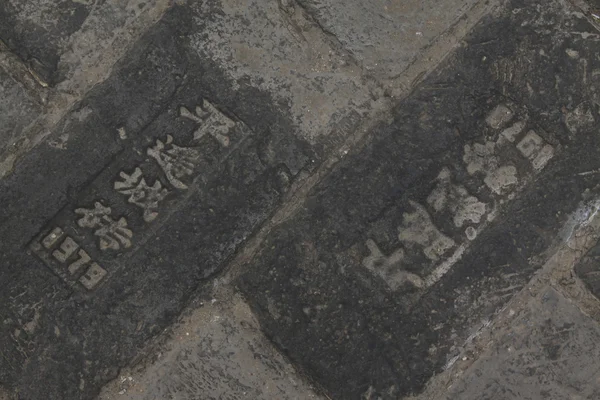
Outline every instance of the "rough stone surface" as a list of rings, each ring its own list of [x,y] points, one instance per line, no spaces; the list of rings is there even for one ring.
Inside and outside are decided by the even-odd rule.
[[[361,151],[349,155],[312,191],[298,213],[273,230],[239,282],[269,336],[326,389],[330,397],[350,399],[372,396],[387,399],[420,392],[430,377],[441,370],[457,353],[465,341],[530,280],[566,218],[577,206],[585,189],[594,187],[598,177],[575,173],[595,168],[598,143],[596,109],[591,119],[576,111],[581,103],[594,103],[598,93],[598,83],[590,71],[595,70],[597,41],[584,39],[597,33],[587,20],[564,2],[516,2],[481,22],[460,50],[394,111],[394,120],[375,128],[372,139]],[[451,203],[462,190],[447,191],[447,205],[438,211],[426,201],[439,184],[438,177],[445,167],[450,171],[453,184],[487,205],[482,222],[469,221],[458,227],[454,218],[459,209]],[[512,143],[500,132],[521,120],[527,123]],[[496,114],[499,105],[511,110],[511,121]],[[572,132],[565,121],[570,114],[577,122],[577,133]],[[567,50],[576,51],[577,58],[569,57]],[[393,286],[384,277],[395,277]],[[379,266],[385,273],[371,273]]]
[[[319,398],[261,333],[257,322],[247,305],[242,302],[239,297],[228,293],[224,296],[206,297],[204,301],[196,301],[192,305],[198,309],[178,323],[164,346],[158,346],[152,353],[152,363],[148,365],[141,364],[132,370],[122,371],[119,378],[112,385],[106,386],[98,400],[120,399],[125,400],[148,400],[174,398],[183,400],[214,399],[306,400]]]
[[[586,0],[589,5],[596,9],[594,11],[598,12],[597,11],[599,8],[600,10],[600,1],[598,0]]]
[[[10,147],[18,145],[19,133],[25,129],[39,117],[42,107],[35,99],[31,98],[23,86],[9,75],[0,67],[0,155],[10,150]]]
[[[519,311],[511,325],[493,333],[496,339],[490,347],[470,368],[460,380],[453,385],[443,399],[450,400],[532,400],[595,399],[600,397],[600,366],[598,359],[600,352],[596,344],[600,338],[600,328],[597,323],[585,315],[574,305],[552,288],[547,287],[540,295],[533,299],[525,309]]]
[[[111,46],[122,30],[126,30],[131,23],[149,8],[158,7],[161,1],[144,1],[130,0],[126,1],[62,0],[57,1],[39,0],[28,1],[8,0],[0,3],[0,38],[45,82],[50,85],[55,85],[70,75],[73,68],[81,64],[82,59],[89,56],[88,52],[99,52],[104,48]]]
[[[302,32],[311,38],[310,43],[298,39],[277,7],[258,1],[245,8],[233,7],[234,2],[220,4],[194,2],[189,5],[174,5],[116,67],[110,78],[90,92],[39,146],[26,155],[12,174],[0,182],[1,281],[11,283],[0,295],[3,356],[0,360],[0,381],[24,398],[90,398],[134,356],[149,338],[162,331],[181,310],[200,283],[218,271],[278,205],[296,179],[312,171],[336,144],[350,133],[360,114],[369,110],[372,101],[357,72],[339,62],[319,31],[307,24]],[[242,44],[259,38],[264,50]],[[222,40],[216,46],[216,27]]]
[[[72,34],[80,29],[94,5],[93,1],[74,2],[69,0],[53,1],[52,2],[41,0],[24,2],[8,0],[0,4],[0,37],[25,60],[29,62],[47,81],[54,81],[60,57],[60,45]]]
[[[600,280],[598,275],[600,274],[600,241],[585,256],[581,262],[577,266],[575,270],[578,276],[586,285],[593,295],[600,299]]]
[[[235,90],[246,85],[250,85],[270,94],[278,106],[288,108],[292,123],[300,128],[305,139],[314,144],[319,142],[320,136],[324,135],[326,141],[331,141],[330,133],[334,128],[342,126],[342,135],[347,134],[343,129],[351,129],[370,104],[371,99],[361,76],[361,71],[347,61],[331,47],[322,31],[303,17],[294,5],[280,6],[277,2],[249,1],[242,8],[237,0],[222,1],[219,9],[212,2],[200,3],[192,2],[190,8],[194,13],[190,21],[195,27],[190,32],[190,45],[198,55],[211,59],[221,68]]]
[[[35,123],[12,131],[13,142],[8,150],[0,153],[0,179],[10,173],[20,157],[40,142],[51,132],[71,108],[87,94],[90,89],[107,78],[114,64],[125,55],[135,41],[152,25],[156,22],[169,6],[170,0],[130,1],[63,1],[3,2],[0,6],[0,65],[13,79],[26,88],[28,95],[42,107]],[[16,105],[22,103],[18,97],[9,97],[3,100]]]
[[[388,79],[399,75],[418,57],[422,51],[466,13],[476,0],[466,0],[424,1],[420,0],[402,1],[379,0],[366,2],[359,0],[298,0],[320,24],[328,32],[363,65],[368,72],[380,79]]]
[[[600,196],[599,164],[600,42],[592,7],[560,0],[487,2],[451,0],[429,3],[278,1],[37,1],[29,3],[10,0],[0,6],[0,85],[10,95],[1,102],[0,139],[12,158],[0,161],[0,188],[0,380],[0,399],[92,399],[112,379],[101,398],[312,398],[318,388],[324,398],[382,400],[425,395],[432,382],[449,371],[465,348],[511,300],[528,292],[558,242],[568,246],[572,263],[598,238],[565,229],[599,211],[597,205],[576,218],[583,202]],[[538,370],[535,383],[561,373],[597,334],[597,328],[554,292],[544,289],[549,301],[532,302],[515,331],[508,330],[501,343],[519,337],[520,345],[553,362]],[[512,383],[526,396],[535,396],[531,362],[506,351],[495,366],[490,352],[454,387],[456,396],[470,396],[477,375],[492,397]],[[552,277],[554,286],[600,322],[596,250],[591,250],[572,274],[571,264]],[[547,385],[552,396],[563,396],[577,378],[569,373]],[[492,8],[467,37],[451,37]],[[440,59],[459,41],[463,44],[434,71],[433,59]],[[560,336],[565,323],[579,324],[582,329]],[[186,315],[172,331],[168,330],[188,304]],[[574,346],[556,350],[556,341],[564,339]],[[592,382],[579,394],[594,396]],[[14,165],[14,158],[39,142]],[[567,359],[551,359],[562,350]],[[490,381],[494,373],[507,381]]]

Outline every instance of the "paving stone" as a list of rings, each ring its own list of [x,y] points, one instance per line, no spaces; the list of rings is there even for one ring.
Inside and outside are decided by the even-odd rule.
[[[577,264],[575,271],[578,276],[585,284],[590,291],[598,298],[600,298],[600,280],[598,277],[600,269],[600,243],[598,243],[587,253],[580,263]]]
[[[130,0],[126,1],[60,0],[36,0],[30,1],[8,0],[0,3],[0,38],[47,84],[54,85],[65,79],[71,72],[71,68],[89,56],[89,52],[99,52],[103,47],[109,51],[118,37],[132,25],[132,21],[138,18],[150,8],[163,8],[167,1],[157,0],[146,1]]]
[[[370,398],[392,399],[421,391],[430,377],[443,369],[470,336],[528,282],[545,257],[567,215],[575,210],[587,189],[597,192],[597,175],[579,173],[597,168],[598,128],[596,102],[599,83],[591,72],[598,68],[596,30],[568,4],[560,1],[539,3],[515,1],[480,23],[464,44],[438,71],[426,79],[394,112],[394,119],[373,129],[372,140],[359,151],[349,154],[310,194],[297,213],[272,231],[237,283],[252,304],[267,335],[308,374],[326,388],[329,397],[349,399]]]
[[[366,2],[358,0],[297,0],[301,5],[318,20],[322,27],[328,32],[359,60],[368,72],[381,79],[393,78],[401,73],[441,34],[447,30],[477,2],[476,0],[410,1],[395,2],[386,0],[379,0]]]
[[[552,288],[547,287],[541,294],[535,298],[515,317],[510,326],[499,328],[494,334],[495,339],[488,350],[469,368],[462,378],[451,387],[444,399],[512,400],[523,399],[531,400],[594,399],[600,397],[600,366],[598,362],[600,351],[596,344],[600,338],[600,329],[597,323],[585,315],[571,302],[567,300]]]
[[[342,65],[318,28],[295,18],[308,41],[299,40],[277,5],[256,0],[243,9],[234,1],[175,4],[116,67],[108,80],[95,88],[62,121],[46,140],[25,156],[11,175],[0,181],[0,279],[6,290],[1,290],[0,381],[21,398],[90,398],[139,352],[149,338],[164,330],[184,307],[201,282],[215,274],[282,201],[291,186],[301,175],[310,173],[353,128],[360,116],[372,107],[371,93],[353,67]]]
[[[39,117],[42,107],[35,99],[31,98],[24,87],[16,81],[0,67],[0,158],[4,152],[10,151],[10,147],[16,145],[20,137],[20,133],[36,120]]]
[[[0,4],[0,67],[16,81],[25,88],[28,95],[43,108],[37,111],[38,117],[35,123],[24,128],[11,131],[11,144],[2,142],[2,146],[9,146],[8,151],[0,152],[0,179],[11,172],[21,156],[45,138],[73,106],[93,87],[108,77],[115,63],[123,57],[133,43],[152,25],[156,22],[169,6],[170,0],[127,1],[115,0],[89,1],[46,1],[36,0],[27,2],[7,1]],[[5,101],[15,104],[21,104],[20,99],[8,97]]]
[[[319,398],[282,356],[261,333],[257,322],[247,305],[237,296],[227,293],[226,297],[218,295],[214,298],[205,297],[204,301],[195,301],[196,310],[177,324],[165,344],[153,349],[150,364],[143,363],[130,370],[123,371],[114,383],[104,388],[98,399],[142,400],[174,398],[184,400],[207,399],[259,399],[306,400]]]
[[[55,72],[60,56],[59,46],[60,42],[79,29],[89,14],[90,10],[93,6],[93,2],[74,2],[65,0],[57,2],[39,1],[28,2],[12,1],[3,2],[0,8],[1,27],[0,36],[11,48],[16,50],[23,59],[31,60],[46,79],[50,80]]]

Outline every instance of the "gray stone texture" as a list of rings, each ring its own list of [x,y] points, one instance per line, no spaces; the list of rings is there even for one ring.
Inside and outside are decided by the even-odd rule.
[[[600,281],[599,277],[600,273],[600,242],[590,250],[576,267],[575,271],[577,275],[585,284],[592,294],[593,294],[598,298],[600,298]]]
[[[509,0],[485,17],[441,65],[425,67],[406,82],[401,74],[424,57],[477,1],[408,2],[212,0],[200,1],[6,1],[0,5],[0,38],[14,54],[10,62],[0,58],[0,155],[28,140],[33,147],[0,182],[0,317],[0,396],[22,399],[92,399],[111,380],[101,399],[199,398],[313,398],[317,387],[325,398],[383,400],[418,394],[460,354],[462,347],[538,273],[571,213],[585,200],[600,194],[598,167],[600,83],[599,37],[592,18],[564,0]],[[452,395],[507,395],[512,384],[524,396],[540,396],[534,385],[548,382],[548,396],[596,396],[593,383],[571,393],[579,378],[568,372],[575,358],[587,351],[590,365],[597,328],[550,289],[501,341],[509,344],[485,355]],[[598,293],[596,249],[575,270],[591,291]],[[158,347],[147,346],[172,325],[188,305],[186,317]],[[413,90],[394,104],[399,87]],[[34,122],[40,131],[24,134]],[[10,69],[18,60],[19,74]]]
[[[61,48],[69,37],[81,28],[95,2],[86,0],[74,2],[69,0],[50,1],[40,0],[29,1],[7,0],[0,5],[0,36],[10,48],[14,51],[42,76],[47,81],[53,83],[59,79],[57,71],[61,53]]]
[[[252,305],[269,337],[324,387],[331,398],[359,399],[363,396],[391,399],[421,392],[432,375],[439,374],[472,334],[530,280],[543,261],[566,217],[577,208],[586,189],[596,190],[598,175],[580,175],[575,172],[597,169],[598,121],[595,105],[600,86],[592,71],[598,68],[597,41],[584,39],[598,33],[582,14],[565,2],[513,2],[481,21],[457,51],[393,111],[394,118],[375,127],[365,147],[350,154],[310,192],[296,214],[272,230],[238,282]],[[486,204],[485,218],[455,219],[465,208],[452,202],[470,197]],[[528,125],[515,137],[505,130],[520,120]],[[444,202],[437,202],[443,192]]]
[[[96,87],[64,117],[50,135],[20,161],[12,174],[0,181],[0,245],[1,281],[11,283],[0,295],[4,306],[0,311],[4,358],[0,358],[0,380],[13,392],[27,398],[91,398],[129,362],[150,338],[172,323],[201,283],[221,271],[228,261],[281,203],[295,181],[311,173],[352,130],[360,116],[373,108],[373,100],[356,67],[346,65],[328,45],[321,30],[295,14],[293,22],[275,4],[255,1],[242,8],[236,1],[175,4],[119,62],[108,79]],[[117,190],[116,183],[132,176],[139,167],[147,188],[157,188],[156,204],[146,211],[141,207],[149,197]],[[90,293],[82,283],[93,260],[106,274],[102,283]],[[93,209],[103,210],[104,219],[81,216]],[[119,236],[108,236],[102,229],[113,229],[119,223]],[[58,228],[58,241],[45,240]],[[289,24],[299,24],[301,36]],[[90,259],[81,270],[78,261]]]
[[[451,387],[443,400],[578,400],[600,398],[600,348],[596,345],[600,339],[600,328],[597,322],[584,315],[576,306],[552,288],[547,287],[516,315],[511,325],[494,332],[495,340],[489,347],[467,371],[463,377]]]
[[[448,0],[444,1],[428,0],[393,1],[385,0],[366,1],[356,0],[298,0],[327,32],[358,60],[368,73],[380,79],[388,79],[396,77],[421,55],[422,51],[466,13],[477,0]]]
[[[133,0],[122,1],[68,0],[33,0],[29,1],[7,0],[0,3],[0,37],[12,51],[16,54],[47,84],[53,86],[70,77],[78,67],[85,64],[85,59],[100,56],[116,49],[119,44],[114,42],[121,37],[124,30],[131,29],[132,23],[150,8],[162,8],[160,0],[153,0],[148,2]]]
[[[237,296],[224,292],[223,295],[196,301],[191,305],[198,308],[179,322],[170,333],[165,345],[154,347],[149,357],[152,363],[141,363],[135,368],[123,371],[113,384],[107,386],[97,400],[158,400],[175,398],[181,400],[213,399],[220,400],[254,399],[259,400],[301,400],[320,399],[281,355],[261,333],[257,322],[248,306]]]
[[[20,133],[33,123],[40,115],[42,109],[42,105],[32,98],[23,86],[9,75],[0,67],[0,157],[6,152],[19,145]]]
[[[11,143],[3,142],[0,147],[10,146],[7,151],[0,152],[0,178],[10,173],[20,157],[50,134],[65,115],[91,88],[108,77],[113,66],[145,31],[160,18],[170,4],[169,0],[132,1],[110,0],[104,1],[8,1],[0,3],[0,65],[16,82],[25,87],[28,94],[40,106],[35,124],[22,126],[12,131]],[[2,100],[12,104],[15,108],[23,102],[17,95]]]

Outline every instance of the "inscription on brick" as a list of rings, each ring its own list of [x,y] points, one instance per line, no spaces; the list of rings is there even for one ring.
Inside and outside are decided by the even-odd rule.
[[[77,222],[80,227],[95,229],[93,234],[99,238],[99,246],[100,250],[108,250],[106,249],[118,250],[122,248],[127,248],[131,247],[131,240],[133,233],[127,226],[127,220],[122,217],[118,219],[114,219],[110,216],[112,208],[103,206],[100,202],[96,202],[93,209],[78,208],[74,212],[82,216]]]
[[[151,222],[158,216],[159,204],[169,193],[167,189],[163,187],[162,183],[157,180],[151,186],[147,184],[140,168],[136,167],[130,175],[123,171],[120,172],[121,181],[115,181],[113,186],[116,191],[124,195],[128,196],[128,202],[142,208],[144,221]]]
[[[78,284],[89,290],[94,289],[105,276],[108,272],[91,258],[88,254],[73,238],[69,236],[59,227],[55,227],[49,232],[42,236],[41,243],[35,241],[31,246],[33,251],[58,275],[66,281],[69,285],[74,286]]]
[[[180,115],[197,123],[198,127],[193,134],[194,140],[199,140],[208,134],[218,141],[222,146],[227,147],[230,145],[230,141],[229,134],[230,130],[234,128],[236,123],[222,113],[208,101],[204,99],[202,107],[198,105],[193,113],[183,105],[180,109]]]
[[[402,222],[398,229],[398,239],[402,246],[392,251],[391,256],[385,256],[371,237],[365,243],[370,253],[363,258],[362,265],[385,281],[391,290],[398,290],[406,283],[419,289],[433,285],[459,260],[468,245],[496,214],[499,205],[511,200],[516,192],[545,167],[555,154],[555,148],[532,127],[528,128],[527,117],[518,118],[519,110],[515,104],[499,104],[490,111],[485,120],[489,133],[484,143],[474,142],[465,145],[462,159],[464,172],[475,179],[489,191],[486,195],[494,199],[493,204],[484,202],[461,185],[453,182],[452,173],[448,167],[443,167],[437,177],[436,184],[423,204],[409,199],[409,205],[412,211],[404,213]],[[438,215],[449,214],[454,226],[465,230],[460,241],[453,239],[453,235],[436,222]],[[422,277],[403,269],[402,265],[420,254],[424,256],[419,262],[429,273]]]
[[[150,144],[134,143],[129,154],[147,156],[132,167],[127,156],[116,159],[88,188],[84,188],[71,206],[60,212],[30,245],[31,249],[58,275],[69,285],[76,288],[95,289],[112,272],[104,267],[115,264],[116,257],[133,250],[153,232],[148,226],[158,224],[163,212],[173,208],[189,193],[196,190],[195,180],[217,169],[218,164],[228,158],[252,132],[242,121],[233,121],[206,99],[193,112],[183,105],[179,107],[177,116],[181,121],[190,120],[194,123],[189,134],[177,136],[188,138],[189,145],[182,145],[169,133],[153,138]],[[209,143],[204,141],[205,137],[215,140],[222,151],[204,150]],[[211,161],[211,166],[206,162],[209,156]],[[118,202],[120,197],[126,206]]]
[[[197,149],[181,147],[174,144],[172,136],[168,135],[164,143],[159,139],[156,140],[156,145],[146,150],[147,154],[154,159],[162,169],[169,183],[177,189],[184,190],[188,188],[186,184],[182,182],[183,179],[193,174],[195,166],[200,157],[200,153]]]

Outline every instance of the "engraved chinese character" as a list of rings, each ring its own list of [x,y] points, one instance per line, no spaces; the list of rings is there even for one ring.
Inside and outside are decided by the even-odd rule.
[[[187,185],[179,180],[192,174],[196,163],[200,159],[200,154],[197,149],[180,147],[172,143],[173,139],[171,135],[167,135],[167,139],[165,143],[157,139],[154,147],[147,149],[147,154],[151,157],[155,159],[164,172],[169,183],[178,189],[187,189]],[[166,149],[168,145],[170,148]]]
[[[462,227],[466,221],[477,224],[481,221],[482,216],[486,213],[486,205],[475,197],[470,195],[464,187],[460,185],[456,185],[452,183],[450,170],[445,166],[437,177],[438,182],[437,186],[430,194],[427,199],[427,203],[437,212],[448,209],[453,215],[453,221],[456,227]]]
[[[491,127],[495,129],[499,128],[508,122],[512,119],[514,114],[512,110],[505,105],[501,104],[495,107],[488,115],[486,119],[487,124]]]
[[[403,244],[416,244],[423,247],[423,252],[427,258],[433,261],[439,260],[449,249],[453,248],[456,244],[452,239],[442,233],[438,229],[433,223],[428,213],[424,207],[414,201],[410,201],[411,206],[416,210],[411,213],[403,213],[403,222],[399,229],[398,237]]]
[[[467,165],[467,172],[471,175],[481,172],[485,174],[484,183],[495,193],[500,195],[510,190],[509,188],[516,185],[518,183],[516,166],[508,165],[500,165],[500,161],[496,153],[496,142],[486,141],[485,146],[476,142],[473,146],[465,145],[464,150],[463,160]]]
[[[180,107],[180,115],[193,121],[199,124],[199,126],[194,133],[194,140],[199,140],[207,134],[209,134],[215,138],[222,146],[227,147],[230,145],[230,140],[228,134],[230,130],[237,124],[222,113],[206,100],[203,100],[203,107],[197,106],[194,113],[193,113],[184,106]]]
[[[405,257],[403,249],[398,249],[391,256],[386,256],[372,239],[367,239],[366,245],[371,254],[363,259],[362,265],[373,273],[381,277],[388,285],[392,290],[396,290],[407,282],[416,287],[421,289],[424,285],[423,281],[418,275],[405,271],[402,267],[402,263]]]
[[[104,207],[101,203],[96,202],[93,209],[88,209],[80,208],[75,210],[75,213],[83,216],[77,221],[80,227],[95,229],[94,235],[99,237],[99,246],[101,250],[111,249],[118,250],[122,247],[127,248],[131,246],[131,238],[133,234],[131,230],[127,228],[127,220],[123,217],[118,220],[114,220],[109,217],[111,211],[111,207]]]
[[[142,172],[140,168],[136,168],[130,176],[124,172],[120,172],[120,177],[124,180],[114,182],[114,189],[120,193],[125,195],[129,195],[128,202],[136,205],[143,209],[143,217],[146,222],[152,222],[158,215],[158,203],[164,199],[168,195],[169,191],[162,187],[161,182],[157,180],[152,186],[148,185],[142,176]]]

